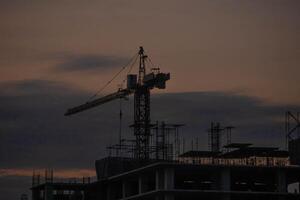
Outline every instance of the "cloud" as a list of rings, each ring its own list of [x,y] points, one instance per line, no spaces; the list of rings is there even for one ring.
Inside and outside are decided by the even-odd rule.
[[[2,93],[2,97],[8,96],[23,95],[34,95],[39,94],[37,95],[46,94],[56,95],[59,94],[65,94],[66,92],[79,93],[78,89],[73,88],[69,85],[67,86],[62,82],[45,80],[35,79],[26,79],[28,80],[10,81],[3,82],[0,84],[0,88]]]
[[[89,55],[71,55],[65,56],[65,57],[61,63],[56,66],[56,69],[66,71],[77,71],[96,70],[105,70],[117,67],[121,67],[125,65],[129,60],[129,58],[117,56],[107,55],[101,55],[91,54]]]
[[[117,141],[119,118],[119,101],[114,101],[82,113],[69,117],[62,116],[68,108],[85,102],[90,95],[83,91],[79,91],[62,83],[37,80],[29,80],[2,84],[0,88],[6,88],[0,97],[0,168],[42,168],[51,167],[59,169],[80,168],[94,168],[94,160],[103,157],[107,153],[105,147]],[[202,149],[207,149],[207,130],[211,121],[216,121],[225,126],[232,125],[237,127],[233,134],[233,141],[237,142],[241,141],[250,142],[260,145],[283,147],[285,142],[283,119],[285,110],[300,110],[300,106],[286,105],[270,105],[257,98],[232,93],[208,92],[153,94],[151,98],[151,118],[153,122],[157,120],[172,123],[183,123],[187,125],[181,129],[180,134],[186,138],[187,146],[189,146],[191,140],[196,137],[200,139],[199,143]],[[132,130],[127,127],[133,120],[133,103],[132,98],[123,102],[123,137],[133,138]]]
[[[111,115],[106,119],[98,121],[99,115],[91,115],[69,118],[62,116],[67,108],[85,101],[89,95],[80,91],[75,92],[72,88],[68,88],[62,84],[50,81],[28,80],[23,82],[9,83],[5,84],[6,91],[6,95],[0,94],[0,108],[1,112],[0,117],[0,163],[1,167],[24,167],[41,168],[49,166],[60,168],[71,168],[75,166],[79,168],[93,167],[95,158],[105,155],[102,145],[107,144],[109,140],[104,138],[110,134],[109,127],[113,127],[113,122],[110,122]],[[104,124],[102,131],[107,133],[103,134],[99,133],[100,127],[97,123]],[[99,148],[96,147],[104,136],[103,143]],[[81,153],[86,151],[86,156]],[[79,123],[82,128],[78,127]],[[61,163],[57,165],[54,163]]]
[[[14,169],[9,172],[13,175],[29,172],[23,169],[55,168],[58,172],[66,172],[70,170],[70,174],[74,174],[74,167],[82,171],[94,168],[94,161],[107,155],[105,147],[117,141],[119,127],[115,125],[119,123],[119,101],[114,101],[82,113],[69,117],[62,116],[66,109],[85,102],[90,95],[83,91],[79,91],[63,83],[38,80],[27,80],[23,81],[2,83],[0,87],[4,91],[0,95],[0,169]],[[287,110],[300,110],[298,105],[272,105],[254,97],[245,96],[233,93],[207,91],[207,92],[152,94],[151,99],[151,118],[153,122],[157,120],[169,123],[183,123],[187,125],[180,130],[181,137],[185,137],[187,150],[192,139],[198,137],[201,149],[207,149],[207,130],[211,121],[217,121],[224,125],[232,125],[237,127],[232,134],[233,142],[251,142],[257,145],[274,146],[284,146],[283,114]],[[127,127],[133,121],[133,101],[132,97],[123,102],[123,128],[122,133],[124,137],[133,138],[132,130]]]

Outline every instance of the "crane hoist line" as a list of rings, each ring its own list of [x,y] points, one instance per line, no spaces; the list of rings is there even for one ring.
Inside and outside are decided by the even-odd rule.
[[[166,89],[166,83],[170,78],[170,73],[161,73],[159,68],[155,68],[149,73],[146,72],[146,61],[148,57],[145,54],[143,47],[140,47],[138,52],[139,58],[139,67],[138,74],[127,74],[127,87],[124,89],[120,89],[116,92],[107,95],[88,102],[84,104],[68,109],[64,116],[72,115],[92,108],[103,104],[116,99],[123,98],[132,94],[134,94],[134,123],[133,125],[134,129],[135,143],[134,154],[135,158],[142,159],[149,159],[150,157],[149,145],[150,135],[150,90],[155,88],[162,89]]]

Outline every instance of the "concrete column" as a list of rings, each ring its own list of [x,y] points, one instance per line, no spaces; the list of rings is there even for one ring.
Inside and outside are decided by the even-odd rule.
[[[107,188],[106,195],[106,199],[108,200],[112,200],[113,198],[112,191],[113,193],[114,189],[111,184],[108,183]]]
[[[155,175],[156,176],[155,181],[155,189],[158,190],[170,190],[174,189],[174,169],[170,168],[166,168],[164,169],[157,169]],[[164,200],[174,200],[174,196],[170,194],[165,194],[163,197]],[[162,198],[158,196],[154,199],[160,199]]]
[[[286,178],[286,174],[284,170],[279,170],[276,172],[277,180],[277,191],[280,192],[287,192],[287,185]]]
[[[211,190],[218,190],[219,189],[220,181],[220,175],[216,173],[211,173],[211,179],[212,181]]]
[[[230,191],[231,189],[231,178],[230,169],[228,168],[224,168],[224,170],[223,168],[221,172],[220,185],[220,189],[224,191]]]
[[[143,178],[141,174],[138,178],[138,192],[139,194],[143,193],[143,187],[142,189],[143,185]]]
[[[174,169],[172,168],[165,168],[164,171],[164,189],[166,190],[170,190],[174,189],[174,174],[175,176]],[[164,196],[164,200],[174,200],[174,196],[171,194],[165,194]]]
[[[125,198],[126,196],[126,181],[124,180],[122,180],[122,198]]]
[[[145,175],[140,175],[138,180],[139,190],[139,194],[143,193],[148,191],[149,187],[148,186],[148,177]]]
[[[128,197],[134,195],[139,194],[139,184],[138,180],[134,179],[130,179],[132,180],[123,180],[122,183],[122,197]]]
[[[36,189],[33,189],[32,192],[32,200],[39,200],[40,198],[40,190]]]
[[[162,190],[164,187],[164,179],[163,175],[164,175],[163,171],[161,169],[157,169],[155,173],[155,190]]]
[[[174,189],[174,169],[172,168],[165,168],[164,171],[164,189]]]
[[[163,172],[159,169],[158,168],[155,172],[155,190],[159,190],[163,189]],[[161,197],[158,195],[156,195],[155,198],[155,200],[161,200]]]
[[[53,200],[53,188],[51,184],[47,183],[45,185],[45,200]]]

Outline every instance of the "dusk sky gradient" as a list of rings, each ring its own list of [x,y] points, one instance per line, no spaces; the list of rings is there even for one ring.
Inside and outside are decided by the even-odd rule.
[[[69,118],[62,116],[67,108],[83,103],[100,88],[129,61],[142,44],[151,59],[162,71],[171,73],[171,79],[167,84],[166,90],[153,90],[151,119],[155,120],[164,120],[173,123],[186,123],[181,133],[188,139],[201,137],[200,147],[207,149],[207,131],[210,121],[219,121],[224,124],[237,126],[233,138],[237,141],[252,142],[258,145],[285,147],[283,119],[285,110],[300,111],[300,0],[166,0],[162,1],[122,0],[98,1],[62,0],[58,1],[44,0],[0,0],[0,192],[6,200],[20,199],[21,193],[29,193],[31,169],[41,169],[49,167],[56,169],[56,175],[62,178],[85,175],[93,175],[94,160],[106,155],[105,146],[117,140],[118,102],[112,102],[106,105]],[[124,103],[124,135],[132,136],[131,132],[125,125],[131,124],[133,103],[131,99]],[[122,73],[101,95],[115,91],[126,74]]]

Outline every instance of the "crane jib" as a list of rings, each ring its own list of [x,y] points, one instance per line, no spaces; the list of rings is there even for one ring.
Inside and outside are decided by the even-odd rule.
[[[66,113],[63,115],[67,116],[80,112],[84,111],[88,109],[92,108],[105,103],[113,100],[116,99],[125,97],[129,95],[134,92],[132,90],[124,89],[123,90],[119,90],[119,91],[100,98],[94,100],[78,106],[68,109]]]

